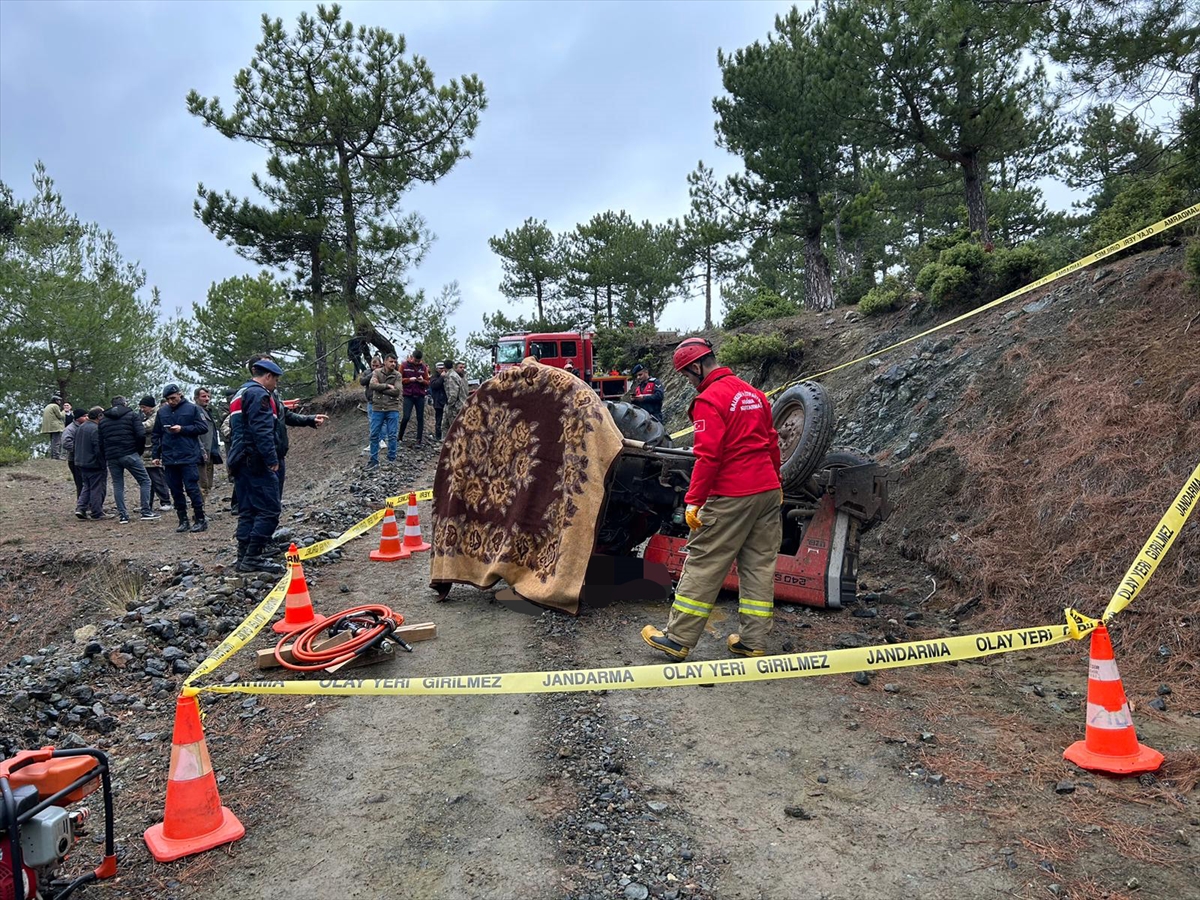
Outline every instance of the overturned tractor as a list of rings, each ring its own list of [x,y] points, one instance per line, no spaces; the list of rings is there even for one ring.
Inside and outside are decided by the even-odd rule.
[[[857,449],[831,447],[835,417],[833,403],[822,386],[810,381],[787,388],[773,401],[773,419],[780,438],[783,534],[775,575],[776,600],[837,609],[851,602],[856,595],[859,536],[889,515],[888,471]],[[662,563],[677,581],[685,562],[688,528],[684,521],[685,497],[695,459],[691,449],[675,448],[661,423],[628,403],[608,403],[612,417],[625,438],[625,446],[609,475],[595,552],[618,556],[631,555],[645,543],[642,555],[647,562]],[[736,562],[725,581],[726,590],[737,590]]]

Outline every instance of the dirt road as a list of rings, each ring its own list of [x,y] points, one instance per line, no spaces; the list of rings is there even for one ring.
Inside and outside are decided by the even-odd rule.
[[[206,732],[223,797],[247,825],[247,837],[227,850],[160,867],[149,860],[140,832],[160,817],[173,700],[180,678],[106,667],[101,672],[115,731],[82,736],[109,749],[117,762],[121,881],[96,896],[229,898],[244,897],[716,898],[1103,897],[1188,898],[1200,881],[1200,820],[1192,791],[1200,774],[1200,719],[1182,706],[1159,713],[1140,703],[1134,715],[1145,741],[1167,753],[1167,766],[1154,777],[1118,780],[1082,773],[1061,760],[1062,748],[1082,735],[1087,647],[1072,645],[974,663],[882,671],[856,681],[847,676],[736,685],[532,696],[322,699],[313,703],[229,696],[207,704]],[[9,557],[39,549],[7,583],[0,559],[0,600],[13,653],[81,660],[84,645],[71,650],[73,629],[99,620],[105,657],[163,617],[180,627],[193,603],[201,625],[246,613],[263,588],[219,572],[230,551],[225,533],[179,539],[167,528],[64,522],[71,484],[50,462],[41,460],[0,484],[0,541]],[[326,612],[368,599],[387,601],[412,621],[436,620],[440,636],[376,671],[381,675],[447,675],[659,662],[637,636],[643,623],[662,623],[666,609],[636,602],[568,616],[514,613],[478,590],[459,587],[439,606],[427,586],[426,560],[371,564],[372,534],[347,546],[344,558],[311,568],[312,595]],[[861,606],[832,614],[783,607],[776,616],[775,648],[811,650],[954,634],[958,624],[921,604],[924,568],[886,569],[866,541]],[[342,457],[361,448],[360,421],[297,436],[287,518],[302,531],[326,515],[369,509],[386,492],[419,480],[419,468],[366,480]],[[101,560],[162,569],[123,598],[111,593],[69,605]],[[47,742],[50,722],[2,698],[0,726],[27,742]],[[720,660],[733,620],[726,600],[695,657]],[[177,644],[196,662],[203,653],[194,628],[170,644],[152,635],[146,659]],[[35,678],[19,659],[8,671],[17,688]],[[212,677],[254,671],[240,655]],[[234,593],[216,603],[193,577]],[[191,569],[168,565],[186,554],[198,560]]]

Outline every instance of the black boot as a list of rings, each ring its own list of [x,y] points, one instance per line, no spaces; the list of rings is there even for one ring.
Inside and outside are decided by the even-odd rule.
[[[206,518],[201,517],[196,519],[194,524],[191,526],[190,531],[194,533],[204,532],[208,530],[208,523]]]
[[[186,511],[178,512],[178,519],[179,523],[177,528],[175,529],[176,533],[183,533],[189,531],[190,527],[188,520]]]
[[[251,540],[246,555],[243,560],[238,566],[238,570],[243,572],[252,571],[264,572],[269,574],[282,575],[286,570],[284,566],[263,555],[265,547],[265,542],[261,540]]]
[[[238,569],[240,569],[247,555],[249,545],[248,541],[239,541],[237,543],[237,552],[236,565]]]

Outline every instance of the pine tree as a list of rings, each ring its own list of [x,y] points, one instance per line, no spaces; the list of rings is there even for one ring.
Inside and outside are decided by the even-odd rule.
[[[1041,4],[1007,3],[982,4],[968,0],[831,0],[824,36],[831,52],[844,58],[843,71],[856,80],[856,91],[874,99],[857,112],[859,132],[875,135],[875,143],[904,157],[919,147],[936,159],[955,168],[961,177],[969,228],[985,242],[991,239],[987,205],[988,166],[1023,150],[1038,131],[1052,126],[1056,109],[1048,96],[1046,74],[1041,64],[1026,62],[1027,54],[1045,21]]]
[[[228,114],[217,99],[188,93],[188,110],[229,138],[246,140],[264,147],[290,163],[298,159],[331,179],[331,194],[340,222],[335,266],[341,275],[341,299],[358,332],[386,353],[396,348],[373,324],[371,306],[398,302],[405,294],[392,265],[371,270],[366,261],[405,258],[420,241],[420,231],[398,206],[413,185],[436,182],[465,157],[486,101],[482,82],[473,74],[438,85],[424,58],[414,55],[407,58],[405,38],[377,27],[355,29],[336,6],[318,6],[315,18],[301,12],[294,33],[288,34],[280,20],[262,16],[262,39],[248,68],[241,70],[234,81],[236,100]]]
[[[818,39],[818,21],[815,9],[801,15],[794,6],[788,14],[776,17],[774,34],[766,40],[718,57],[726,95],[714,99],[719,144],[742,158],[747,175],[733,179],[732,185],[746,203],[756,207],[773,222],[774,230],[804,239],[805,305],[816,310],[831,309],[835,303],[829,262],[821,240],[827,216],[820,195],[830,187],[839,165],[844,127],[838,112],[841,87],[839,70]]]
[[[159,296],[155,289],[147,300],[140,295],[146,284],[145,272],[122,257],[113,234],[68,212],[42,162],[37,162],[33,178],[33,197],[17,203],[12,189],[0,182],[0,347],[0,406],[23,420],[36,414],[56,390],[78,407],[107,402],[113,395],[141,392],[162,378],[158,320]]]
[[[518,228],[489,239],[489,247],[501,258],[504,276],[499,288],[502,294],[512,300],[534,298],[537,320],[545,320],[547,304],[556,299],[558,282],[563,273],[562,253],[559,242],[545,222],[529,218]]]
[[[191,314],[174,319],[167,330],[164,352],[169,360],[187,371],[189,378],[204,384],[234,386],[245,380],[247,359],[254,353],[265,352],[277,356],[290,371],[312,353],[311,318],[307,309],[293,297],[286,284],[278,280],[269,272],[263,271],[256,276],[248,275],[229,278],[210,286],[205,303],[194,303]]]
[[[690,268],[689,277],[703,284],[705,302],[704,329],[709,330],[713,327],[712,318],[713,287],[738,265],[737,251],[745,229],[745,212],[728,183],[717,182],[712,168],[705,166],[702,160],[688,177],[690,208],[683,221],[680,250]]]

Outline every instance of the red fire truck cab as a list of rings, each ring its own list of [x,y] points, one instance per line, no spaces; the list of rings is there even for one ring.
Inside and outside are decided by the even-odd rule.
[[[543,364],[566,369],[569,362],[579,377],[590,385],[602,397],[620,397],[628,388],[627,379],[618,373],[607,374],[602,370],[596,371],[593,352],[593,337],[591,333],[560,332],[556,333],[524,333],[502,336],[493,347],[494,373],[498,373],[511,366],[518,364],[531,355]]]

